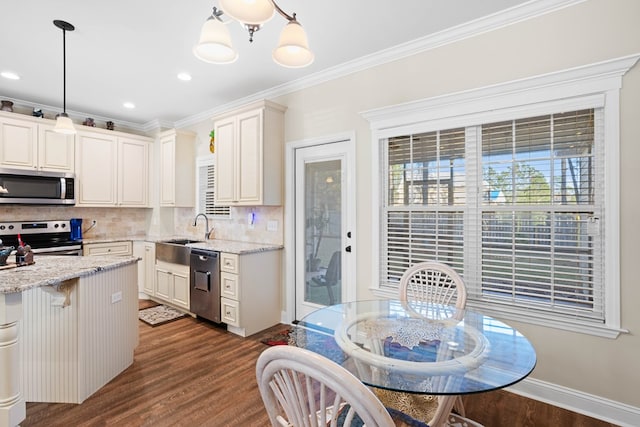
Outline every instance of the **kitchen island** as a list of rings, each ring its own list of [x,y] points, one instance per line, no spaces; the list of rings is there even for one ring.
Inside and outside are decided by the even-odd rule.
[[[133,363],[133,352],[138,342],[137,313],[137,257],[88,257],[42,256],[36,258],[36,264],[0,271],[0,427],[12,427],[20,424],[26,415],[25,401],[80,403]]]

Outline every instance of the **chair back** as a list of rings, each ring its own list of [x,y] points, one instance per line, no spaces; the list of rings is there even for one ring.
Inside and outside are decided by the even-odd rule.
[[[331,257],[325,273],[325,279],[327,284],[332,286],[336,284],[341,278],[341,251],[335,251]]]
[[[467,293],[466,288],[462,279],[456,271],[448,265],[437,262],[429,261],[415,264],[405,271],[400,281],[399,290],[399,299],[410,307],[412,302],[423,302],[436,304],[453,305],[458,309],[462,309],[466,306]]]
[[[372,391],[347,370],[330,360],[308,350],[292,346],[273,346],[262,352],[257,361],[256,373],[259,389],[272,426],[318,427],[350,425],[353,420],[362,421],[368,427],[391,427],[395,425],[388,412]]]

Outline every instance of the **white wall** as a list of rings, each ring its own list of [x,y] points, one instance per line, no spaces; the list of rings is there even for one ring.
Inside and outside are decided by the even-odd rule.
[[[591,0],[559,11],[325,83],[274,99],[288,108],[286,115],[286,141],[295,141],[355,130],[357,137],[357,225],[356,229],[358,297],[369,297],[368,285],[377,278],[371,277],[371,186],[371,160],[374,153],[368,124],[358,113],[374,108],[466,90],[608,60],[640,52],[640,0]],[[640,157],[640,66],[636,65],[624,78],[621,96],[621,236],[622,326],[632,332],[614,340],[552,329],[522,323],[516,325],[534,344],[540,361],[531,377],[640,408],[639,384],[640,322],[640,289],[634,265],[640,233],[635,225],[640,209],[640,198],[635,188],[637,162]]]

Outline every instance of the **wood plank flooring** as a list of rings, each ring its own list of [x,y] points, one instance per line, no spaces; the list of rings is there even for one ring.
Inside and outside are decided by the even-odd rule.
[[[287,327],[278,325],[248,338],[241,338],[211,323],[187,317],[154,328],[139,321],[140,340],[133,365],[80,405],[68,404],[27,403],[27,418],[20,426],[158,426],[268,426],[268,420],[255,381],[255,363],[259,354],[266,348],[259,340]],[[502,391],[465,396],[466,415],[482,423],[487,427],[548,426],[609,427],[613,425]],[[141,300],[140,308],[154,304]]]

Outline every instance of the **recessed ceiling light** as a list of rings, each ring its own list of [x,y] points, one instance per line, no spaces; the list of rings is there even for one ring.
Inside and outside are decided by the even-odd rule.
[[[177,78],[183,81],[190,81],[192,78],[190,74],[183,72],[182,72],[177,75]]]
[[[21,77],[17,74],[9,71],[5,71],[1,73],[0,74],[1,76],[8,79],[15,80],[19,80],[20,78]]]
[[[124,103],[123,104],[124,107],[130,109],[134,109],[136,105],[131,102],[126,102]]]

